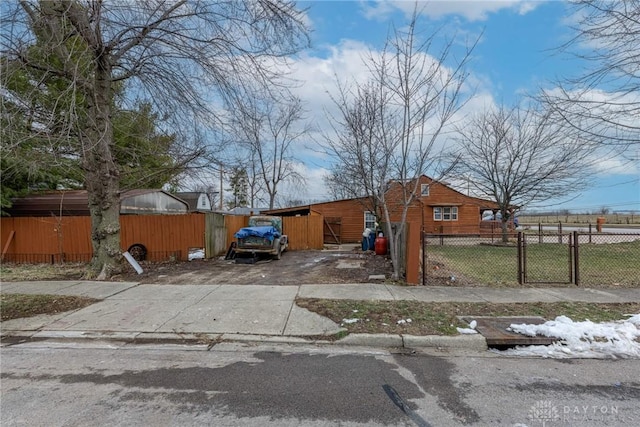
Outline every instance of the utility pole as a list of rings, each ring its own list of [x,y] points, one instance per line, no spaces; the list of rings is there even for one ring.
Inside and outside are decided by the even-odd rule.
[[[223,209],[223,200],[224,196],[223,189],[223,169],[221,164],[220,167],[220,193],[219,208],[221,212]]]

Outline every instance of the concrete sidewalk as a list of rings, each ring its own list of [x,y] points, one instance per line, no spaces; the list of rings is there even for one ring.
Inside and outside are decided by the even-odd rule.
[[[335,299],[376,300],[408,300],[428,302],[476,302],[480,303],[551,302],[567,301],[605,303],[628,302],[640,302],[640,289],[527,288],[433,287],[405,287],[381,284],[303,285],[295,286],[225,285],[145,285],[129,282],[50,281],[46,282],[20,282],[0,283],[2,293],[76,295],[103,300],[81,310],[53,315],[44,315],[1,322],[2,337],[47,338],[86,338],[137,341],[169,340],[178,342],[231,340],[236,341],[261,341],[297,343],[309,343],[306,337],[332,335],[343,330],[335,322],[296,306],[295,297]],[[395,335],[368,335],[354,334],[342,339],[338,343],[379,346],[442,346],[486,348],[483,337],[476,335],[454,337],[414,337]]]

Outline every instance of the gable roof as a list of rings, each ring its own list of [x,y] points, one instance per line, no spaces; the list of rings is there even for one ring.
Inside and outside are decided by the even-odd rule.
[[[210,209],[202,209],[198,203],[203,195],[206,197],[206,193],[200,192],[175,192],[174,195],[187,203],[190,212],[198,211],[203,210],[207,211]],[[207,197],[207,202],[209,200]]]

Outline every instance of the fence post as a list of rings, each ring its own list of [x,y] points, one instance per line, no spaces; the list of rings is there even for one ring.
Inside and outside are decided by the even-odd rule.
[[[579,287],[580,278],[579,271],[579,238],[578,231],[573,231],[574,239],[573,254],[574,284]]]
[[[542,224],[540,221],[538,224],[538,230],[539,242],[540,244],[543,243],[543,235]]]
[[[560,221],[558,224],[558,243],[561,244],[562,244],[562,224]]]
[[[524,241],[523,238],[523,234],[520,230],[517,234],[517,261],[518,265],[517,269],[518,269],[517,273],[518,277],[517,280],[520,285],[524,284],[524,264],[523,260],[524,254],[523,245]]]
[[[572,233],[568,235],[569,242],[568,247],[568,263],[569,279],[569,283],[574,283],[573,275],[574,271],[573,255],[573,251],[574,239],[575,235]]]
[[[426,278],[427,264],[426,243],[426,235],[424,227],[422,227],[421,233],[421,237],[422,259],[422,285],[426,287]]]

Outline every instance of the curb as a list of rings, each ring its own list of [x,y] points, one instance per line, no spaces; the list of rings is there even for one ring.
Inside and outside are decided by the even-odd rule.
[[[339,340],[322,339],[322,335],[316,339],[288,336],[257,335],[247,334],[172,333],[126,332],[63,331],[4,331],[0,337],[3,344],[15,344],[30,341],[42,341],[51,340],[76,342],[80,340],[97,341],[112,341],[130,344],[162,344],[205,345],[208,350],[220,342],[257,343],[274,344],[307,345],[352,346],[392,348],[450,348],[483,351],[488,349],[485,338],[481,334],[473,335],[445,336],[433,335],[423,336],[384,334],[351,334]]]

